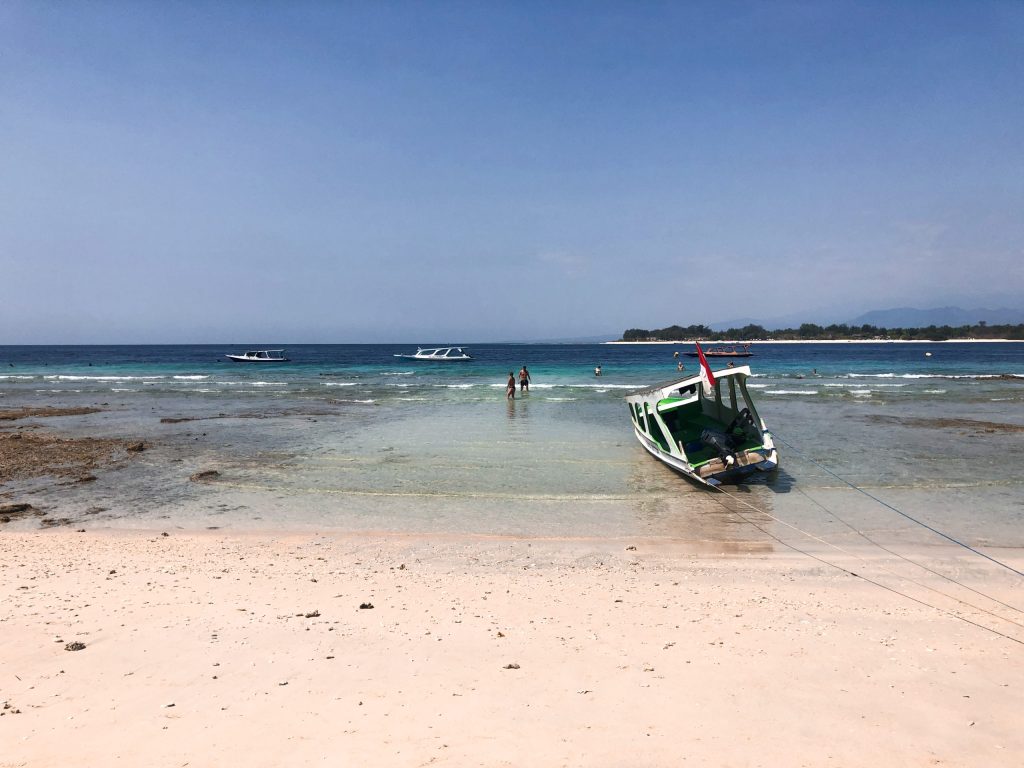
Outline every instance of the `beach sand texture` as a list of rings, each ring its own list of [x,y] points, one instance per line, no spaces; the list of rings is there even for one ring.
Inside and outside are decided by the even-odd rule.
[[[0,702],[0,766],[364,765],[607,766],[1019,766],[1024,758],[1024,647],[803,557],[785,554],[699,555],[660,541],[536,540],[460,536],[146,532],[65,530],[6,532],[0,539]],[[1009,603],[1020,597],[1016,577],[942,546],[916,554],[953,567],[959,579]],[[1020,637],[1020,628],[968,610],[970,618]],[[937,598],[890,578],[888,583],[932,602]]]

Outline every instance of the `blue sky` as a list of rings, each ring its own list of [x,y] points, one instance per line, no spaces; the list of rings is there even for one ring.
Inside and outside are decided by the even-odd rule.
[[[460,342],[597,335],[625,329],[807,312],[809,319],[895,306],[1022,306],[1024,278],[1024,3],[598,3],[5,2],[0,8],[0,343],[352,341]]]

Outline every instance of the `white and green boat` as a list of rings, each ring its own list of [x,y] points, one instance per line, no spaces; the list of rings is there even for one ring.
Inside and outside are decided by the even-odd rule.
[[[746,385],[751,370],[747,365],[712,372],[713,386],[700,374],[633,393],[626,398],[635,433],[642,446],[656,458],[687,477],[703,485],[716,486],[724,482],[740,480],[757,471],[770,471],[778,466],[778,455],[771,436],[756,409]]]

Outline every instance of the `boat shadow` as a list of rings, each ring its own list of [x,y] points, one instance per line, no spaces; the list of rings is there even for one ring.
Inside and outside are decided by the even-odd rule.
[[[723,485],[723,489],[738,495],[749,494],[758,488],[765,488],[776,494],[787,494],[791,492],[796,484],[796,478],[784,469],[779,467],[769,472],[753,474],[741,482]]]
[[[760,488],[770,488],[771,478],[764,476],[755,484],[724,485],[725,493],[697,485],[660,463],[641,453],[633,465],[627,485],[635,498],[635,512],[644,529],[656,536],[669,538],[685,550],[700,554],[728,555],[774,552],[776,543],[767,532],[775,526],[772,517],[772,497]],[[780,485],[788,490],[787,480],[783,478]]]

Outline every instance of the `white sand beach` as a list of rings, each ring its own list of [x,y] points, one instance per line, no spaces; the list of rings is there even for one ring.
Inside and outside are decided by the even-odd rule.
[[[1021,340],[1007,339],[992,339],[959,338],[955,339],[934,340],[920,339],[909,340],[899,339],[820,339],[814,340],[792,339],[761,339],[750,341],[715,341],[701,342],[710,345],[735,345],[748,344],[752,346],[760,344],[778,344],[801,345],[828,344],[940,344],[955,343],[959,344],[968,343],[1019,343]],[[672,341],[658,340],[632,341],[615,340],[600,342],[609,345],[669,345],[692,344],[693,340]]]
[[[65,529],[0,535],[0,701],[0,767],[23,766],[341,765],[642,766],[1018,766],[1024,753],[1024,647],[811,560],[792,554],[699,554],[666,542],[516,539],[448,536],[130,531]],[[1019,598],[1019,582],[945,548],[917,554],[951,567],[959,579],[1009,603]],[[1020,639],[1024,630],[957,604],[943,604]],[[1019,552],[999,555],[1021,566]],[[914,589],[890,578],[894,589]]]

